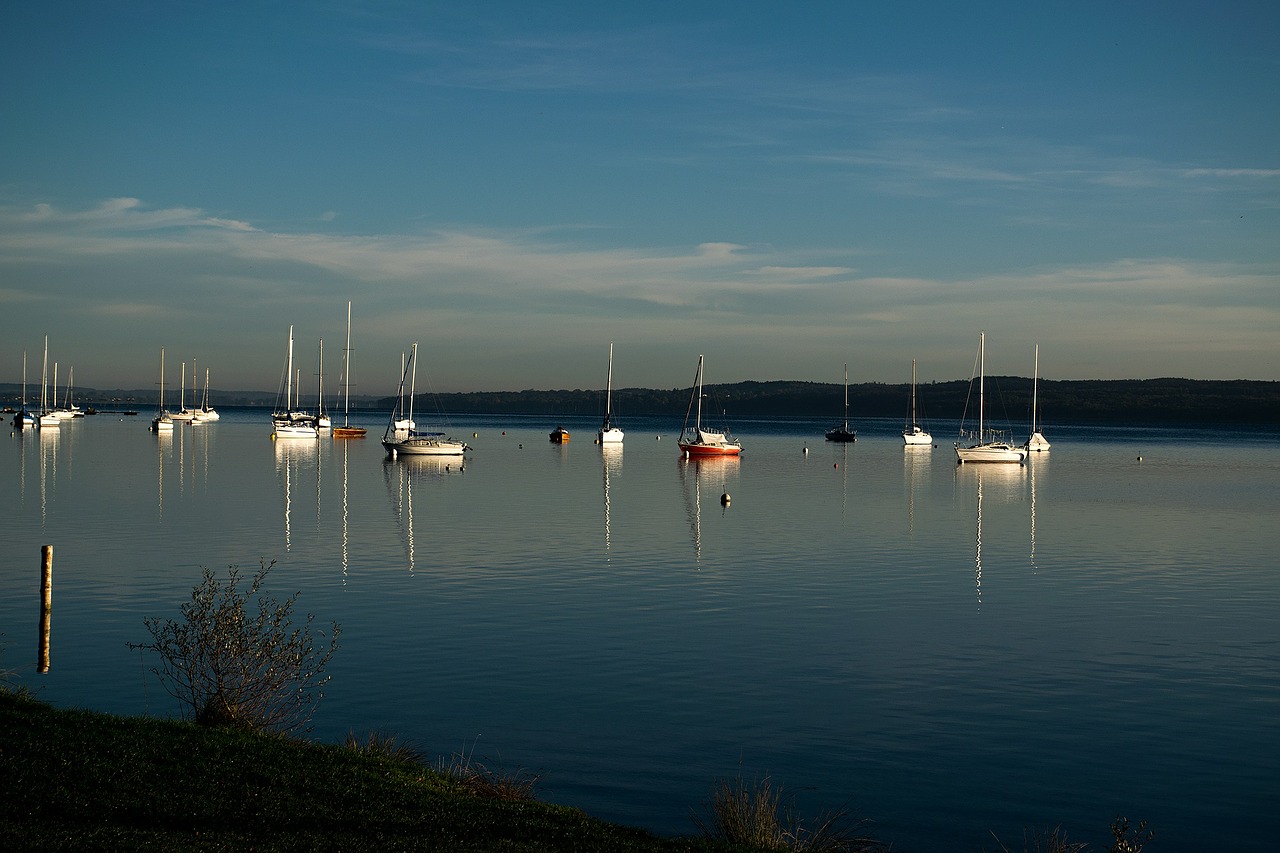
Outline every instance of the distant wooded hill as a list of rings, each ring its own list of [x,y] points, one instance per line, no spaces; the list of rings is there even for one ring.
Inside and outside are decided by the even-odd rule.
[[[1138,380],[1040,380],[1039,407],[1043,422],[1102,423],[1280,423],[1280,382],[1165,379]],[[730,417],[813,417],[835,419],[842,417],[844,388],[841,384],[792,381],[747,382],[707,387],[705,410],[718,416],[723,408]],[[539,390],[445,393],[424,401],[427,410],[481,414],[594,415],[603,412],[602,390]],[[910,389],[908,384],[863,383],[849,386],[849,417],[905,417]],[[689,387],[668,390],[627,388],[614,390],[614,409],[621,415],[684,415],[690,399]],[[994,419],[1026,420],[1031,407],[1032,379],[1024,377],[987,377],[988,413]],[[918,385],[917,404],[922,419],[959,419],[964,415],[971,383],[960,380]],[[106,409],[154,407],[154,390],[139,391],[76,389],[76,403]],[[216,391],[210,395],[218,406],[271,406],[275,393]],[[360,409],[390,410],[392,398],[360,398]],[[0,383],[0,396],[10,405],[18,404],[20,386]],[[972,416],[977,394],[975,386],[969,404]]]
[[[1280,422],[1280,382],[1155,379],[1137,380],[1039,381],[1040,418],[1046,422],[1241,423]],[[708,406],[717,416],[722,408],[731,417],[843,417],[844,387],[840,384],[788,381],[730,383],[706,389]],[[510,391],[437,394],[439,408],[445,411],[484,414],[592,415],[603,411],[603,390]],[[849,417],[906,417],[910,388],[907,384],[865,383],[849,386]],[[614,390],[614,409],[621,415],[683,415],[689,404],[690,388],[667,390],[625,388]],[[917,386],[917,405],[921,418],[956,419],[963,417],[971,383],[957,380]],[[1027,418],[1031,407],[1032,379],[1021,377],[987,377],[988,411],[993,417]],[[976,383],[969,403],[971,418],[977,406]]]

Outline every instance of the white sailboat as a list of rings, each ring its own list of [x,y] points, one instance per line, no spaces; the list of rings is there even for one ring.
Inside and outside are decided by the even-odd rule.
[[[825,433],[826,440],[835,442],[846,443],[856,442],[856,430],[850,430],[848,424],[848,389],[847,362],[844,366],[844,419],[842,425],[834,427]]]
[[[38,425],[41,430],[60,427],[60,420],[52,410],[48,387],[47,334],[44,343],[44,355],[42,367],[42,381],[40,405],[40,412],[38,416]]]
[[[157,414],[153,419],[150,426],[151,431],[158,433],[171,433],[174,427],[174,422],[170,413],[164,409],[164,347],[161,350],[158,403]]]
[[[202,403],[198,411],[199,418],[203,421],[217,421],[220,417],[219,413],[209,405],[209,370],[207,367],[206,372],[206,378],[203,395]]]
[[[403,377],[407,369],[406,355],[402,350],[402,379],[398,393],[396,409],[393,414],[393,432],[400,437],[406,437],[416,428],[416,424],[412,419],[411,411],[412,407],[412,398],[409,407],[410,413],[406,417],[403,393],[404,382]]]
[[[278,406],[272,417],[273,426],[272,439],[318,439],[318,433],[314,417],[293,407],[293,326],[289,327],[288,351],[286,370],[286,384],[283,408]]]
[[[601,427],[598,433],[598,441],[602,444],[622,444],[624,437],[623,430],[612,424],[611,390],[612,378],[613,342],[610,341],[606,394],[606,409]]]
[[[392,460],[401,455],[410,456],[462,456],[470,447],[463,442],[448,438],[441,432],[417,432],[411,428],[400,430],[397,425],[403,421],[397,421],[398,407],[392,411],[382,442]],[[413,423],[413,403],[416,381],[416,343],[412,346],[407,365],[402,373],[398,397],[402,398],[405,379],[410,378],[409,408],[407,422]]]
[[[700,353],[692,396],[681,433],[678,444],[685,457],[737,457],[742,449],[739,441],[730,439],[725,431],[704,427],[701,423],[701,417],[703,393],[703,357]],[[693,428],[689,427],[689,415],[693,408],[696,401],[696,413]]]
[[[1007,442],[997,441],[993,430],[989,436],[985,423],[985,331],[980,336],[979,359],[979,416],[976,443],[966,447],[957,442],[955,448],[959,464],[970,463],[1021,463],[1025,460],[1027,453],[1026,449],[1016,448]]]
[[[1035,347],[1033,382],[1033,392],[1031,426],[1031,433],[1024,447],[1028,452],[1041,452],[1048,451],[1051,446],[1040,430],[1040,426],[1037,422],[1038,370],[1038,343]]]
[[[317,428],[320,432],[325,432],[330,430],[332,426],[332,421],[330,417],[324,409],[323,382],[323,339],[321,338],[319,342],[318,369],[318,387],[317,420],[316,422]]]
[[[181,363],[180,374],[180,406],[178,411],[171,413],[172,420],[176,422],[191,422],[194,418],[196,413],[187,407],[185,401],[185,361]],[[194,376],[194,360],[193,362],[193,378]]]
[[[343,352],[342,384],[343,388],[344,414],[342,426],[333,428],[332,432],[333,438],[362,438],[366,436],[367,431],[365,427],[353,426],[349,424],[349,397],[351,362],[351,301],[348,305],[347,332],[346,346]]]
[[[909,418],[909,422],[903,432],[904,445],[909,447],[922,446],[932,446],[932,436],[920,426],[917,420],[916,405],[916,360],[913,358]]]

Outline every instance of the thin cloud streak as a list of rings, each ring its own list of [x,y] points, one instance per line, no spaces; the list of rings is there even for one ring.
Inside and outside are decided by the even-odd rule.
[[[682,250],[599,247],[529,231],[445,231],[367,236],[270,232],[248,225],[227,228],[195,208],[154,209],[114,199],[81,211],[0,208],[0,272],[14,285],[4,298],[18,329],[49,330],[55,342],[80,351],[64,363],[92,362],[101,379],[82,367],[86,384],[147,386],[155,349],[176,339],[222,376],[224,384],[271,389],[286,327],[296,325],[301,339],[337,336],[345,299],[356,299],[366,377],[374,364],[392,365],[401,347],[420,339],[435,362],[438,390],[596,386],[600,341],[618,340],[644,368],[624,384],[670,387],[687,371],[687,353],[718,350],[717,379],[829,379],[830,363],[851,362],[861,380],[900,381],[901,365],[919,357],[930,379],[962,378],[978,328],[987,328],[998,351],[1041,345],[1049,378],[1111,378],[1171,375],[1262,379],[1269,368],[1247,354],[1273,351],[1280,315],[1268,271],[1230,263],[1195,263],[1176,258],[1141,258],[954,279],[861,275],[852,267],[810,263],[848,250],[781,250],[711,240]],[[391,370],[365,384],[369,394],[395,378]],[[1208,356],[1232,365],[1230,373],[1203,369]],[[997,369],[1026,374],[1020,358]],[[85,293],[76,286],[84,279],[102,283]],[[237,328],[232,339],[210,329]]]

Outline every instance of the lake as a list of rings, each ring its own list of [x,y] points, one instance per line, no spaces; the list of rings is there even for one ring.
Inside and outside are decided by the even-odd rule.
[[[451,416],[451,432],[474,447],[464,464],[386,459],[378,440],[384,415],[368,416],[369,439],[273,443],[265,411],[228,410],[220,422],[151,435],[145,418],[105,414],[74,421],[52,435],[12,434],[1,458],[0,665],[56,706],[171,717],[179,710],[127,643],[147,640],[144,617],[176,618],[202,568],[277,562],[267,585],[280,599],[300,590],[298,609],[343,630],[311,737],[330,742],[376,730],[412,743],[433,758],[460,751],[493,768],[539,774],[538,797],[663,834],[692,834],[716,779],[771,777],[807,815],[842,807],[873,820],[868,832],[900,851],[1000,849],[1021,849],[1023,832],[1062,826],[1069,839],[1106,847],[1112,818],[1147,819],[1158,834],[1151,850],[1272,850],[1280,828],[1280,434],[1276,430],[1046,427],[1053,449],[1023,466],[955,466],[954,424],[933,424],[936,447],[904,451],[898,422],[861,420],[855,445],[824,443],[825,421],[742,421],[733,425],[746,450],[740,461],[683,462],[677,452],[678,421],[632,418],[620,453],[594,445],[595,418]],[[40,545],[54,545],[51,670],[35,673]],[[550,444],[547,432],[561,423],[574,434],[567,445]]]

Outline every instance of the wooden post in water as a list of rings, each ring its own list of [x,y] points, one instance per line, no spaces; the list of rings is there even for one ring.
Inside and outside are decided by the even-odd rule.
[[[52,567],[53,545],[43,545],[41,549],[42,557],[41,585],[40,628],[38,648],[38,657],[37,668],[39,673],[47,673],[49,668],[51,617]]]

